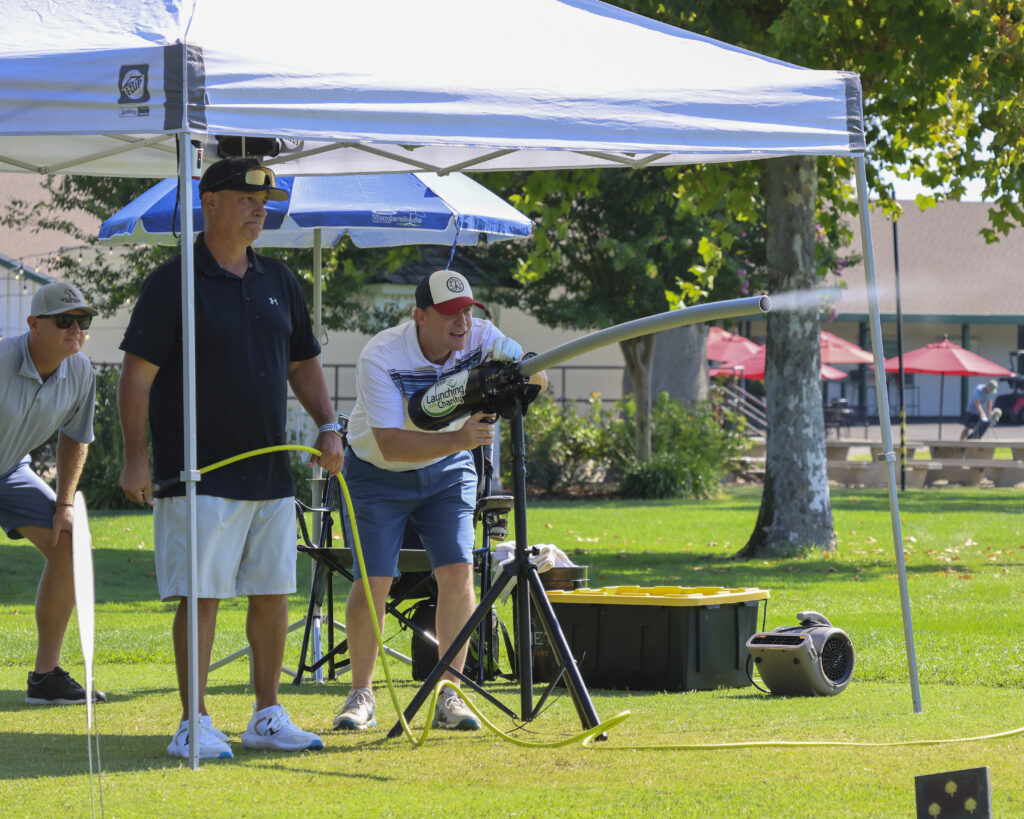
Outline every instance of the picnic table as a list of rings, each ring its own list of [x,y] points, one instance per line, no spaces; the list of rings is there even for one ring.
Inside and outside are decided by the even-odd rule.
[[[868,448],[873,461],[883,452],[883,445],[880,441],[860,440],[839,440],[827,439],[825,443],[827,460],[844,461],[849,459],[850,450]],[[920,442],[907,441],[906,446],[908,460],[913,458],[915,451],[924,445]],[[899,454],[899,441],[893,441],[893,448],[898,460]]]
[[[1010,448],[1013,460],[1024,460],[1024,440],[994,440],[970,439],[972,440],[927,440],[920,443],[929,448],[932,459],[951,459],[955,458],[968,459],[993,459],[995,448]]]
[[[828,460],[843,461],[848,459],[850,448],[854,446],[854,442],[850,440],[832,439],[826,439],[826,455]]]
[[[913,460],[915,452],[925,446],[922,442],[914,441],[907,441],[905,444],[907,461]],[[883,444],[878,441],[869,441],[868,445],[871,453],[872,459],[876,459],[883,451]],[[894,440],[892,445],[898,464],[900,455],[900,444],[898,440]]]
[[[906,484],[909,489],[930,486],[942,481],[953,484],[976,486],[984,479],[999,487],[1012,487],[1024,483],[1024,441],[991,440],[987,441],[972,440],[966,441],[923,440],[907,442]],[[883,450],[881,441],[854,442],[826,441],[828,475],[833,481],[849,486],[881,487],[885,485],[888,472],[886,464],[876,460]],[[871,453],[870,460],[848,460],[850,448],[866,445]],[[1008,447],[1012,453],[1012,458],[994,458],[995,448]],[[893,448],[897,458],[895,466],[899,475],[899,442],[893,441]],[[929,459],[915,459],[915,453],[927,447]]]
[[[939,464],[939,469],[928,476],[926,483],[933,483],[940,480],[976,486],[984,478],[992,481],[995,486],[1011,487],[1024,482],[1024,441],[996,440],[973,440],[926,440],[921,443],[929,449],[932,462]],[[1010,448],[1011,459],[993,457],[997,448]]]

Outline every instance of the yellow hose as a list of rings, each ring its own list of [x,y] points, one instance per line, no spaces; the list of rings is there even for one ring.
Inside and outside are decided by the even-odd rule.
[[[319,457],[322,453],[318,450],[314,448],[301,445],[275,445],[245,452],[211,464],[198,470],[200,474],[204,474],[235,462],[252,457],[264,454],[281,451],[306,451]]]

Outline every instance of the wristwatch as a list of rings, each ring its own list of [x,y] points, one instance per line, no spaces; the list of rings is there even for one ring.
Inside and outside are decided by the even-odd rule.
[[[318,430],[320,433],[329,432],[335,432],[340,434],[342,431],[342,426],[338,423],[332,422],[319,426]]]

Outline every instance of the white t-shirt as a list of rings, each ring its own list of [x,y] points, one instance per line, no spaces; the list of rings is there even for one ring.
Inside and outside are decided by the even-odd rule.
[[[368,342],[356,363],[357,399],[349,420],[348,444],[359,458],[385,470],[404,471],[422,468],[442,459],[414,462],[386,461],[377,444],[371,428],[392,428],[422,431],[412,422],[408,412],[408,399],[419,390],[437,383],[442,378],[471,368],[484,361],[484,351],[504,335],[489,321],[473,317],[467,342],[463,350],[454,352],[443,365],[434,364],[425,358],[418,341],[415,321],[410,321],[381,332]],[[450,432],[460,429],[468,419],[464,417],[436,432]]]

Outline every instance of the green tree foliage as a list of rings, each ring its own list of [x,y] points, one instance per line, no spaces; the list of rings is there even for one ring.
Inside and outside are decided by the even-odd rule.
[[[547,326],[588,332],[703,300],[712,289],[718,299],[748,293],[761,266],[763,233],[746,223],[752,208],[738,207],[740,222],[730,212],[728,195],[699,215],[684,190],[685,171],[670,169],[618,169],[538,173],[501,177],[496,180],[509,201],[537,220],[533,244],[493,247],[489,260],[495,277],[514,277],[522,288],[494,295],[496,301],[521,307]],[[655,338],[648,336],[620,343],[641,409],[633,453],[643,461],[650,457],[650,370]]]

